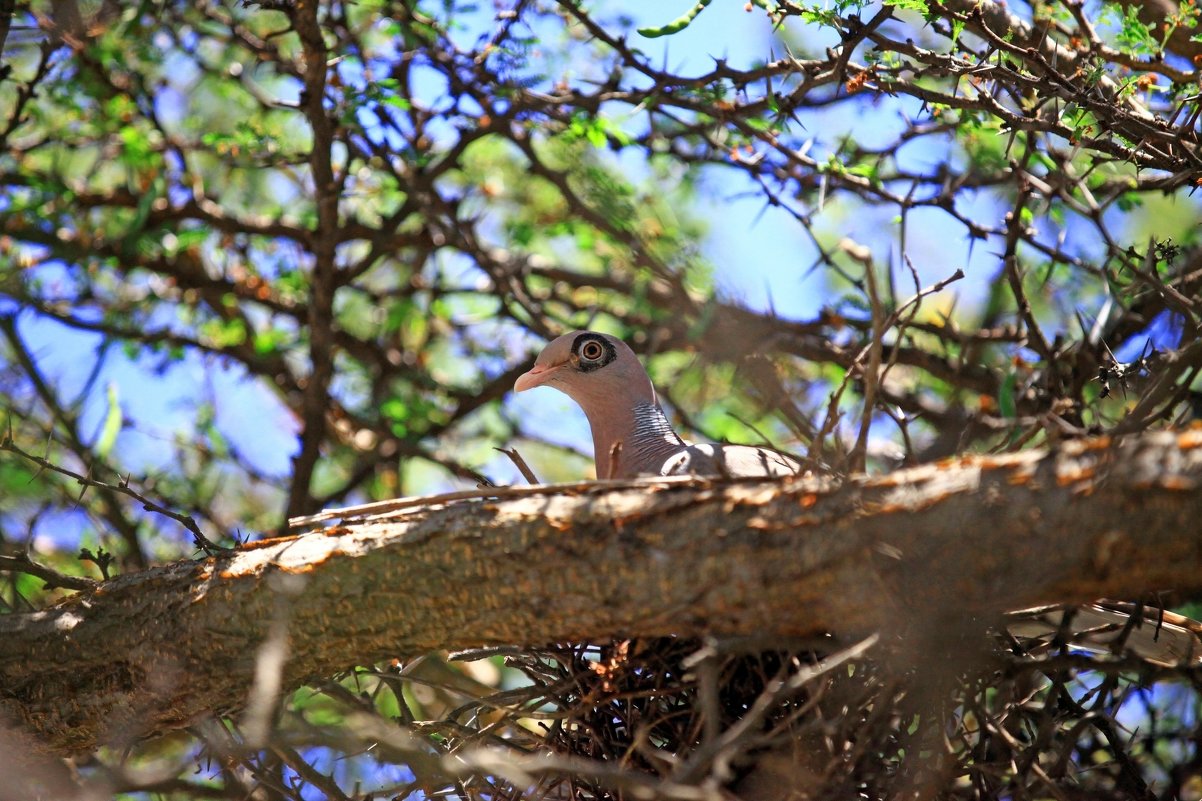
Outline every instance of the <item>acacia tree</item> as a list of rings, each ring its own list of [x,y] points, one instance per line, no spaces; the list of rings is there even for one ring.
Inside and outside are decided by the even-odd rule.
[[[785,797],[1191,797],[1199,783],[1197,667],[1188,648],[1166,662],[1130,650],[1140,606],[1097,656],[1072,648],[1084,611],[1056,612],[1042,634],[984,635],[1004,606],[1122,594],[1154,610],[1199,597],[1195,442],[1154,433],[1191,421],[1202,346],[1198,333],[1199,44],[1195,3],[1179,3],[777,2],[696,8],[642,28],[603,5],[524,2],[484,9],[447,2],[105,3],[0,3],[0,414],[0,566],[4,569],[2,762],[22,797],[108,792],[157,797]],[[517,474],[493,448],[515,446],[543,479],[581,478],[589,463],[544,419],[525,419],[503,400],[541,341],[582,326],[618,333],[642,353],[676,423],[699,438],[771,442],[808,458],[818,476],[794,487],[655,486],[560,498],[496,488],[393,524],[255,544],[330,506],[509,481]],[[813,315],[779,314],[724,294],[704,256],[704,202],[737,194],[763,204],[760,226],[724,235],[804,242],[777,273],[820,276],[823,298]],[[656,42],[691,44],[695,25],[749,15],[763,26],[760,58],[676,68]],[[706,594],[684,592],[661,554],[705,570]],[[456,570],[411,542],[442,531]],[[403,548],[341,571],[364,541]],[[952,456],[969,460],[875,480],[861,478]],[[963,530],[992,544],[936,558]],[[957,480],[970,489],[966,507],[939,506]],[[517,552],[545,572],[499,570]],[[755,600],[758,580],[794,594]]]

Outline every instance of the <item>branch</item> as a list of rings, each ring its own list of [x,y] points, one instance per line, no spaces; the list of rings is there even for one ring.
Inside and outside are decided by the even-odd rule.
[[[126,483],[112,484],[94,479],[58,465],[44,458],[28,453],[14,443],[9,434],[0,437],[0,450],[14,453],[44,469],[48,469],[73,479],[84,488],[91,487],[99,488],[115,494],[120,494],[130,497],[142,504],[143,509],[162,515],[176,521],[189,532],[195,546],[209,554],[217,553],[225,549],[215,544],[205,536],[193,518],[187,515],[173,511],[153,501],[129,487]],[[61,586],[69,586],[56,579],[51,579]],[[23,572],[34,572],[28,569]]]
[[[316,198],[316,227],[310,240],[314,262],[310,282],[308,329],[311,372],[305,385],[301,408],[300,452],[293,458],[293,474],[287,502],[289,516],[312,511],[312,479],[327,432],[327,411],[330,404],[329,388],[334,372],[334,298],[339,282],[335,254],[339,240],[339,208],[340,181],[335,174],[332,152],[336,135],[335,125],[325,107],[328,53],[320,20],[320,4],[316,2],[298,3],[289,15],[304,50],[304,91],[301,97],[301,107],[313,133],[313,145],[308,159]]]
[[[17,572],[35,576],[44,580],[47,589],[60,588],[79,590],[94,590],[100,582],[84,577],[68,575],[33,561],[28,554],[23,552],[13,555],[0,555],[0,572]]]
[[[0,714],[22,721],[58,753],[92,749],[122,731],[122,742],[186,726],[214,710],[224,714],[245,706],[259,650],[288,605],[288,659],[279,685],[283,691],[353,665],[435,649],[669,635],[757,635],[777,639],[835,633],[842,641],[885,630],[893,637],[935,635],[950,625],[981,634],[1010,609],[1107,597],[1138,599],[1163,589],[1202,597],[1202,546],[1195,523],[1202,515],[1202,431],[1146,434],[1114,444],[1107,438],[1069,442],[1057,450],[963,459],[843,483],[811,478],[787,481],[648,480],[504,489],[487,498],[430,498],[427,503],[301,535],[252,543],[236,553],[119,576],[50,610],[0,617]]]
[[[3,57],[4,47],[11,24],[12,17],[15,10],[15,0],[0,0],[0,81],[7,77],[8,70],[3,63]]]

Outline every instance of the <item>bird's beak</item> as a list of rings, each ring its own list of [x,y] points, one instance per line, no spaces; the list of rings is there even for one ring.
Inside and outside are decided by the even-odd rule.
[[[514,385],[514,392],[521,392],[542,385],[552,378],[555,372],[565,365],[561,364],[549,365],[536,365],[532,369],[518,377]]]

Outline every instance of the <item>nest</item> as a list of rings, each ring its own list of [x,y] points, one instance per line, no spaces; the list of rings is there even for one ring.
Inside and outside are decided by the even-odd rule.
[[[487,733],[527,757],[525,772],[507,778],[500,769],[458,784],[458,794],[474,798],[532,799],[735,798],[780,799],[938,797],[952,799],[1175,799],[1202,787],[1197,666],[1161,667],[1131,655],[1093,656],[1040,643],[1038,656],[1012,637],[993,639],[991,650],[968,671],[912,661],[899,643],[879,643],[863,658],[868,646],[823,656],[803,649],[728,653],[716,644],[676,638],[626,640],[606,645],[566,645],[509,655],[506,661],[531,683],[489,701],[506,705],[505,721],[492,720]],[[460,727],[450,750],[470,748],[481,735]]]

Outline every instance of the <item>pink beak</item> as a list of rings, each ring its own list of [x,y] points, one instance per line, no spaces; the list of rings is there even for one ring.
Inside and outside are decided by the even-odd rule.
[[[514,392],[521,392],[542,385],[547,382],[562,365],[536,365],[532,369],[518,377],[514,385]]]

